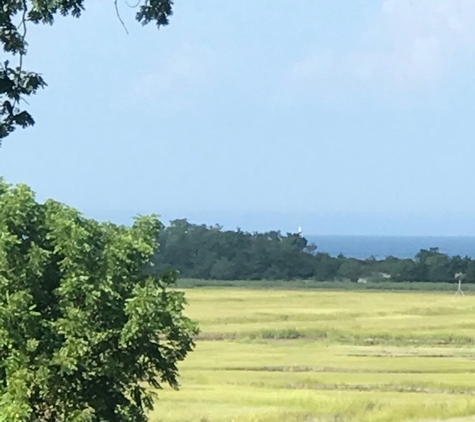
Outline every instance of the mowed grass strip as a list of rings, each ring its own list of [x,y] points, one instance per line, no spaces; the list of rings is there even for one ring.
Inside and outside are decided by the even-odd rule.
[[[160,392],[155,411],[151,415],[151,422],[229,422],[373,421],[378,422],[416,421],[466,417],[475,414],[475,351],[472,345],[475,337],[475,296],[460,297],[445,293],[289,291],[228,289],[194,289],[186,291],[189,303],[188,314],[199,321],[202,331],[197,341],[197,348],[181,366],[182,387],[179,393],[166,388]]]

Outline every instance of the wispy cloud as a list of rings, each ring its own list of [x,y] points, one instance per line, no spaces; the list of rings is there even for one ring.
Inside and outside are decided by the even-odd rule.
[[[363,33],[359,34],[360,40],[357,47],[350,50],[311,51],[294,64],[288,73],[287,82],[294,91],[299,89],[331,99],[336,99],[349,89],[375,93],[382,92],[397,94],[431,89],[438,86],[449,75],[456,71],[455,63],[475,52],[475,0],[386,0],[382,2],[380,11],[373,22]]]

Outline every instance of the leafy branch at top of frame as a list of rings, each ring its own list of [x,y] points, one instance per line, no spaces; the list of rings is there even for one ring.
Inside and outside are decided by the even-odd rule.
[[[7,55],[18,58],[18,64],[10,67],[10,61],[6,60],[0,65],[0,143],[18,127],[24,128],[34,125],[35,121],[29,112],[20,107],[21,101],[37,92],[41,88],[47,85],[40,74],[23,69],[23,59],[26,55],[28,50],[27,33],[28,23],[53,25],[56,16],[71,16],[78,19],[85,10],[85,0],[2,0],[0,7],[0,43],[3,50]],[[159,27],[167,25],[172,14],[173,0],[140,0],[135,5],[126,4],[131,8],[136,9],[135,19],[144,26],[154,22]],[[113,0],[119,20],[123,25],[118,6],[118,0]]]

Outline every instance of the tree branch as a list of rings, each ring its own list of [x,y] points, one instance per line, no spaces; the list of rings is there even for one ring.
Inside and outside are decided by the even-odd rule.
[[[114,0],[114,3],[116,14],[125,31],[128,36],[129,34],[129,32],[122,18],[121,17],[118,5],[118,0]]]

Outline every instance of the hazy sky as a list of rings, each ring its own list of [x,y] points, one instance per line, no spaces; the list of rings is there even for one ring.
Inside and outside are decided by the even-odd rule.
[[[291,230],[302,224],[306,233],[475,235],[475,68],[475,0],[280,0],[268,1],[178,0],[169,26],[158,31],[153,27],[142,28],[132,20],[134,12],[124,3],[121,10],[131,35],[126,35],[115,15],[112,1],[88,0],[88,9],[80,20],[59,18],[54,27],[29,27],[30,46],[27,67],[42,72],[50,86],[29,102],[37,124],[33,129],[15,132],[0,149],[0,172],[10,183],[27,182],[42,199],[52,197],[77,207],[90,216],[123,220],[137,213],[157,212],[165,218],[188,217],[194,222],[219,222],[234,228]]]

